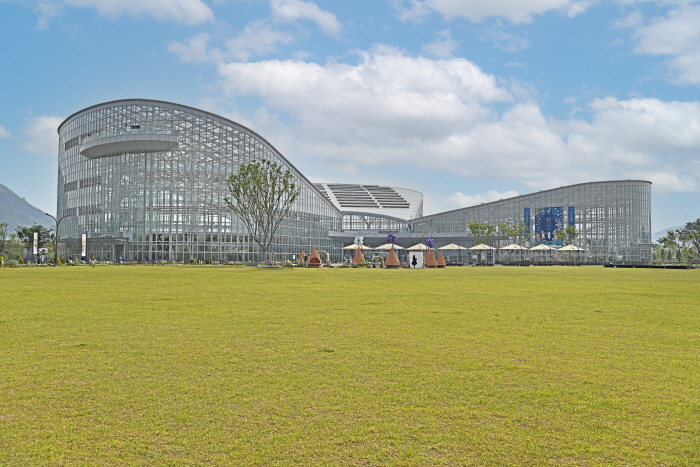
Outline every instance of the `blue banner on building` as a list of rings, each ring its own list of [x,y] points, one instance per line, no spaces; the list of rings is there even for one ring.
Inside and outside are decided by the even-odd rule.
[[[535,228],[534,237],[536,245],[543,244],[554,246],[562,246],[564,242],[556,239],[556,232],[564,228],[563,207],[547,207],[539,210],[535,216]]]
[[[568,207],[568,225],[571,226],[575,226],[575,210],[573,206],[569,206],[571,207]]]
[[[531,215],[530,208],[524,208],[524,223],[526,226],[525,234],[526,236],[530,233],[531,229]]]

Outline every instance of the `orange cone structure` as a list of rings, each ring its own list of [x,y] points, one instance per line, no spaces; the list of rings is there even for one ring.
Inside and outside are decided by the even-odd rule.
[[[309,258],[307,266],[311,268],[319,268],[321,265],[321,261],[319,256],[315,247],[313,247],[312,251]]]
[[[360,249],[358,248],[353,258],[353,262],[357,264],[358,264],[364,261],[365,258],[364,257]]]
[[[446,262],[444,258],[442,250],[441,252],[440,250],[439,255],[437,261],[437,267],[440,268],[445,268],[446,266]]]
[[[399,267],[400,266],[400,262],[397,255],[396,254],[393,245],[388,256],[385,262],[385,267],[390,269],[394,269]]]
[[[429,249],[426,254],[425,257],[425,266],[428,268],[435,268],[437,267],[437,263],[433,252]]]

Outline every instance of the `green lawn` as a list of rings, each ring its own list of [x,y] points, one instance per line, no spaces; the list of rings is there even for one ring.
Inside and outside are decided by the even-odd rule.
[[[0,269],[0,465],[22,466],[131,465],[297,465],[428,466],[700,466],[700,270],[611,269],[602,267],[450,268],[443,270],[314,269],[269,269],[221,266],[102,266]]]

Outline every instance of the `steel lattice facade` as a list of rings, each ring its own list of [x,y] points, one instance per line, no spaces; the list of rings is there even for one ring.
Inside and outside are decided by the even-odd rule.
[[[433,215],[409,221],[412,231],[418,233],[431,233],[467,234],[469,222],[489,223],[496,226],[500,223],[526,224],[531,235],[530,246],[542,243],[557,246],[562,246],[552,235],[556,230],[573,224],[580,236],[574,241],[576,245],[586,250],[583,256],[586,262],[592,263],[617,262],[647,264],[651,262],[652,247],[651,232],[651,182],[626,180],[585,183],[553,189]]]
[[[168,102],[138,99],[109,102],[81,110],[64,121],[59,128],[58,208],[61,257],[81,256],[81,236],[87,234],[87,256],[105,260],[192,260],[213,261],[258,260],[260,251],[240,221],[225,203],[227,178],[243,164],[258,160],[274,161],[293,172],[302,194],[279,229],[272,250],[277,259],[291,259],[301,251],[315,247],[328,251],[333,259],[341,258],[343,242],[351,241],[354,234],[373,236],[382,244],[381,232],[400,231],[401,242],[431,234],[439,244],[460,241],[467,247],[474,242],[468,231],[468,222],[525,224],[531,234],[530,247],[542,242],[556,246],[555,231],[574,224],[579,235],[574,244],[586,250],[584,261],[598,263],[613,261],[642,264],[651,262],[651,182],[642,181],[607,181],[573,185],[423,217],[423,195],[412,190],[372,185],[312,184],[267,141],[248,128],[208,112]],[[495,237],[496,246],[503,240]]]
[[[59,230],[61,256],[72,257],[80,256],[82,234],[87,234],[87,256],[107,260],[178,260],[225,261],[258,259],[258,246],[247,234],[245,227],[223,201],[228,194],[225,182],[229,175],[238,171],[238,166],[256,160],[271,160],[290,170],[301,188],[301,195],[278,230],[272,249],[277,259],[290,259],[304,249],[309,252],[312,247],[338,252],[340,244],[326,236],[328,231],[341,229],[342,213],[271,145],[256,133],[232,121],[198,109],[166,102],[136,99],[110,102],[84,109],[65,120],[59,127],[58,216],[63,218]]]

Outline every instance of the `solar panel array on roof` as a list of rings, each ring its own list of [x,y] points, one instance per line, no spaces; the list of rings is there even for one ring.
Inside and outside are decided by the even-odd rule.
[[[406,209],[410,208],[410,203],[392,188],[373,185],[333,184],[327,184],[328,187],[332,192],[341,208],[401,208]],[[330,199],[324,188],[320,183],[316,185],[325,196]]]
[[[361,185],[335,184],[328,184],[334,195],[341,207],[370,208],[376,208],[380,207],[377,203]]]
[[[393,189],[389,187],[369,186],[364,186],[378,203],[385,208],[389,207],[396,208],[409,208],[410,204]]]
[[[321,184],[314,184],[314,185],[324,196],[326,198],[330,201],[332,201],[329,196],[325,189],[325,187]]]

